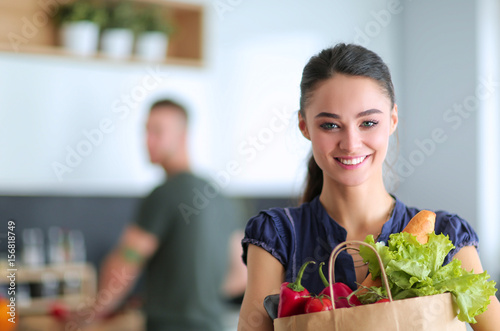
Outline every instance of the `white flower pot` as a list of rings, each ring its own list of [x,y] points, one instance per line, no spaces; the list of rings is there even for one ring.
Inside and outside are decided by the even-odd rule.
[[[101,41],[101,49],[104,55],[112,58],[119,59],[129,58],[132,54],[132,50],[133,46],[134,36],[132,31],[128,29],[114,29],[106,29],[102,32]]]
[[[64,48],[70,52],[77,55],[88,56],[93,55],[97,52],[99,37],[99,26],[93,22],[87,21],[81,21],[77,22],[65,22],[61,28],[61,42]]]
[[[138,58],[143,60],[150,61],[160,61],[165,59],[167,51],[168,43],[168,36],[161,32],[144,32],[138,35],[136,47],[136,54]]]

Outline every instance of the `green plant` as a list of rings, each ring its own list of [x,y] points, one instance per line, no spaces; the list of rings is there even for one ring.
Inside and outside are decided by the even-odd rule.
[[[67,22],[90,21],[95,23],[100,26],[102,26],[106,23],[107,19],[107,14],[105,8],[101,5],[94,1],[88,0],[78,0],[59,6],[57,11],[55,17],[56,22],[60,25]]]
[[[123,1],[115,1],[108,4],[107,8],[108,19],[105,28],[124,28],[133,30],[137,30],[136,23],[137,25],[135,10],[130,1],[125,0]]]
[[[135,23],[137,33],[146,32],[160,32],[164,33],[168,35],[172,33],[174,29],[166,17],[164,10],[160,6],[154,5],[149,5],[140,10],[140,11],[136,18],[136,25]]]

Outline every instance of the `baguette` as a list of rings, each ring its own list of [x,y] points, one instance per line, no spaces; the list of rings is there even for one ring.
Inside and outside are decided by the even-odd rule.
[[[402,232],[409,233],[416,236],[418,241],[422,244],[428,243],[429,234],[434,232],[436,213],[426,210],[422,210],[414,216],[403,230]]]
[[[428,242],[429,234],[434,232],[436,214],[434,212],[426,210],[422,210],[414,216],[403,230],[402,232],[410,233],[416,237],[419,243],[424,244]],[[380,277],[379,277],[374,280],[373,281],[371,273],[365,278],[360,287],[370,287],[374,286],[378,287],[383,286]],[[359,293],[362,294],[366,291],[364,290],[360,290]]]

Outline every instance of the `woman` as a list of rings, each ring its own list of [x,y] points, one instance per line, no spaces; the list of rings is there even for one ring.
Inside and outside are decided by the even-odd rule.
[[[313,267],[308,267],[301,283],[312,292],[319,293],[323,286],[317,274],[317,267],[320,261],[328,262],[329,254],[336,245],[347,240],[364,240],[370,233],[379,241],[387,241],[391,233],[399,233],[419,210],[405,206],[400,200],[389,194],[383,184],[382,167],[387,151],[390,137],[396,129],[398,122],[398,111],[395,102],[394,89],[388,68],[378,55],[360,46],[339,44],[333,48],[326,49],[310,59],[303,71],[299,115],[299,127],[304,137],[312,142],[312,156],[309,162],[307,183],[302,206],[286,209],[276,208],[262,212],[248,222],[243,243],[243,258],[248,268],[247,288],[240,313],[239,330],[273,330],[272,322],[263,308],[263,300],[268,294],[279,293],[281,282],[294,280],[302,263],[312,259],[318,263]],[[461,259],[463,268],[480,273],[482,269],[476,248],[478,244],[477,235],[468,223],[456,215],[438,211],[435,232],[448,234],[456,247],[446,258],[445,265],[453,258]],[[336,261],[336,279],[347,284],[353,289],[367,277],[367,267],[356,252],[343,252]],[[473,326],[474,330],[493,330],[500,325],[500,303],[493,296],[488,311],[477,317],[478,323]]]

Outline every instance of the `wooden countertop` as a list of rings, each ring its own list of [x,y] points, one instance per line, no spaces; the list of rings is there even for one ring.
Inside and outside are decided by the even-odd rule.
[[[19,324],[16,331],[74,331],[78,330],[85,331],[145,331],[145,320],[143,314],[138,310],[131,310],[115,316],[113,318],[78,329],[76,326],[67,325],[50,316],[44,315],[24,316],[19,318]]]

